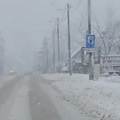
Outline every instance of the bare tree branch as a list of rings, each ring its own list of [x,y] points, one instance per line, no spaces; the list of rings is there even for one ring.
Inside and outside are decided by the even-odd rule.
[[[106,49],[105,38],[104,40],[106,33],[106,32],[103,33],[100,28],[99,24],[96,22],[96,26],[98,27],[94,27],[94,30],[95,28],[103,42],[104,47],[105,51],[105,55],[107,52],[107,47]]]

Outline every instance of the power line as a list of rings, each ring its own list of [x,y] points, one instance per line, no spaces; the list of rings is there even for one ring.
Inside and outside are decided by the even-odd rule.
[[[66,14],[65,18],[59,23],[61,24],[66,20],[67,16]]]
[[[61,24],[64,20],[65,22],[65,20],[67,17],[66,11],[67,9],[65,4],[65,8],[61,11],[64,11],[62,17],[59,22],[61,22],[58,24]],[[58,10],[60,10],[59,8]],[[66,17],[65,15],[66,13]]]
[[[67,16],[66,14],[66,17],[62,20],[65,21],[67,17]]]
[[[80,6],[82,2],[82,0],[79,0],[75,6],[71,6],[72,8],[75,7],[77,7],[73,10],[69,12],[75,12]]]
[[[67,9],[65,8],[63,9],[55,9],[61,11],[65,11]]]
[[[79,2],[83,1],[82,0],[78,0],[78,2],[74,5],[70,7],[74,7],[78,6]]]
[[[65,10],[62,17],[61,21],[63,21],[66,11],[67,10]]]
[[[34,31],[36,30],[32,31],[26,31],[28,30],[24,31],[16,31],[18,30],[12,31],[3,31],[2,34],[7,34],[20,33],[18,34],[25,33],[46,33],[47,32],[48,33],[52,30],[49,30],[45,29],[47,30],[42,30]]]
[[[54,31],[55,33],[53,34],[57,34],[56,33],[57,22],[55,22],[55,26]]]

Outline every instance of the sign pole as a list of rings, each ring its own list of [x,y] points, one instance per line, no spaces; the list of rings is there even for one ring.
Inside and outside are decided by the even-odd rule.
[[[93,66],[93,53],[91,51],[89,54],[89,80],[93,80],[94,79]],[[91,0],[88,0],[88,33],[90,36],[91,32]]]
[[[93,54],[95,51],[94,47],[95,49],[95,35],[92,35],[90,34],[86,36],[86,49],[89,54],[89,80],[93,80],[94,78],[94,61]]]

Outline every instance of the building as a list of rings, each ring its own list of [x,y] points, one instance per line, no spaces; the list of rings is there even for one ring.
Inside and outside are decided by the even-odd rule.
[[[72,61],[72,69],[73,73],[86,73],[84,74],[88,73],[89,61],[89,54],[86,52],[86,48],[84,47],[80,47],[71,55]],[[99,49],[96,49],[95,51],[94,58],[94,62],[95,64],[99,63],[99,56],[98,52],[99,54]],[[69,58],[66,64],[68,67],[69,69]]]

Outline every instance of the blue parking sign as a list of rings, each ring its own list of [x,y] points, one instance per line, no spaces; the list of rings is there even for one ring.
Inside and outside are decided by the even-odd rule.
[[[94,48],[95,46],[95,35],[87,35],[86,38],[86,48]]]

